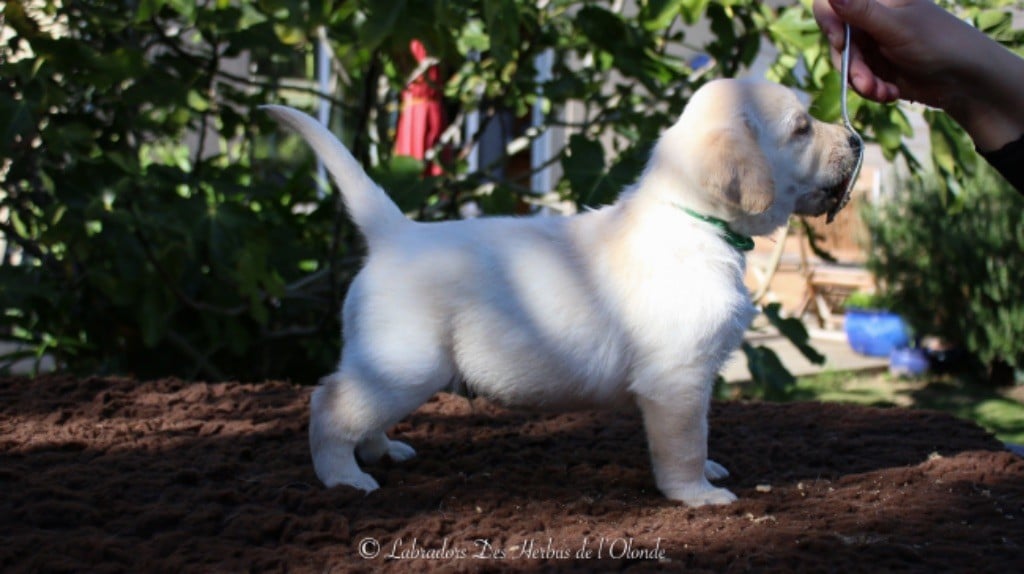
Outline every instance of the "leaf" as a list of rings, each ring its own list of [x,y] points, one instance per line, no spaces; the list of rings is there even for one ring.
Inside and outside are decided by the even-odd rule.
[[[956,161],[954,155],[954,147],[951,142],[952,139],[949,132],[949,127],[943,122],[938,113],[927,113],[925,117],[931,119],[929,135],[932,151],[932,158],[939,169],[946,173],[954,173],[956,169]]]
[[[683,0],[680,3],[680,11],[684,21],[688,24],[694,24],[700,20],[708,6],[710,0]]]
[[[623,151],[612,165],[593,199],[591,205],[600,205],[613,202],[622,190],[636,181],[639,177],[650,155],[649,145],[636,145]]]
[[[817,234],[806,218],[800,216],[799,220],[804,230],[804,235],[807,239],[809,247],[814,254],[821,259],[827,262],[834,263],[838,261],[832,254],[827,251],[818,243],[821,238]]]
[[[640,19],[644,28],[651,31],[659,31],[667,28],[680,13],[685,2],[682,0],[649,0],[642,5]]]
[[[0,143],[0,150],[8,150],[14,142],[16,134],[25,136],[34,124],[29,104],[23,100],[12,100],[5,97],[0,100],[0,125],[4,126]]]
[[[520,37],[519,32],[519,12],[514,0],[483,0],[483,11],[490,39],[491,56],[496,60],[499,67],[503,67],[513,59],[519,48]]]
[[[195,17],[197,4],[195,0],[163,0],[163,3],[173,9],[188,21],[192,21]]]
[[[394,0],[387,2],[370,3],[371,8],[369,9],[365,23],[359,28],[360,45],[361,49],[372,51],[377,49],[389,35],[393,34],[399,18],[407,9],[408,0]]]
[[[992,36],[997,36],[1004,32],[1009,31],[1012,27],[1012,15],[1009,11],[995,10],[983,10],[978,13],[975,19],[976,27],[987,35]]]
[[[899,129],[901,135],[908,138],[913,137],[914,133],[913,129],[903,110],[900,106],[891,106],[889,112],[890,121]]]
[[[241,16],[237,24],[238,28],[243,31],[265,22],[269,19],[248,2],[243,2],[241,5]]]
[[[902,137],[900,127],[896,125],[887,117],[883,118],[877,118],[872,127],[872,131],[876,140],[885,150],[894,151],[898,149],[902,143]]]
[[[490,37],[485,29],[484,21],[475,18],[467,21],[465,25],[460,32],[457,39],[457,49],[461,55],[467,56],[472,52],[482,53],[490,49]]]
[[[773,326],[784,336],[812,363],[818,365],[824,364],[826,358],[809,344],[810,336],[803,322],[796,318],[784,318],[780,316],[781,305],[776,302],[763,307],[763,312]]]
[[[564,174],[574,195],[579,198],[584,198],[583,205],[592,205],[594,193],[603,175],[605,167],[605,161],[604,150],[600,143],[580,134],[574,134],[571,138],[561,162]]]
[[[838,71],[833,71],[825,76],[821,90],[812,96],[812,102],[810,108],[812,115],[818,119],[825,122],[835,122],[841,117],[841,80]]]
[[[432,178],[424,178],[425,161],[409,156],[395,155],[389,159],[387,163],[372,170],[371,174],[374,180],[385,190],[402,211],[406,212],[416,210],[424,205],[433,186]]]
[[[519,199],[515,192],[511,187],[497,184],[484,193],[480,193],[474,196],[474,199],[483,213],[508,213],[513,212],[519,206]]]
[[[796,383],[796,379],[788,369],[784,366],[776,353],[770,348],[763,346],[754,347],[745,341],[742,346],[742,350],[746,356],[753,383],[762,390],[765,398],[778,400],[784,398],[791,387]]]
[[[623,22],[619,16],[605,9],[590,5],[588,5],[581,9],[577,17],[577,25],[586,37],[597,46],[606,51],[612,53],[616,52],[623,43],[628,43],[630,34],[628,26]]]
[[[199,112],[206,112],[209,108],[209,101],[196,90],[190,90],[187,95],[187,104],[192,109]]]
[[[273,25],[275,33],[282,44],[292,46],[300,44],[304,42],[306,38],[305,32],[301,27],[282,22],[278,22]]]
[[[139,3],[135,18],[135,23],[141,23],[147,21],[158,14],[162,6],[166,4],[166,0],[141,0]]]
[[[805,11],[798,6],[788,8],[782,11],[781,16],[769,25],[769,30],[772,34],[776,42],[781,42],[798,49],[810,48],[818,43],[820,36],[819,30],[813,19],[807,15]]]

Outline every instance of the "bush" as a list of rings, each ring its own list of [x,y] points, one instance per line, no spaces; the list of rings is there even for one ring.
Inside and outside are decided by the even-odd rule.
[[[915,178],[903,182],[897,194],[877,207],[864,210],[873,242],[868,267],[876,275],[894,310],[906,319],[917,333],[939,336],[948,341],[963,345],[989,367],[990,373],[1006,372],[1004,368],[1024,369],[1024,280],[1024,198],[989,168],[981,168],[974,177],[965,180],[958,196],[950,196],[931,178]]]
[[[336,293],[347,276],[344,262],[353,257],[337,227],[332,203],[318,200],[306,177],[284,177],[280,163],[269,157],[267,139],[280,129],[255,108],[279,91],[267,70],[296,51],[280,39],[288,20],[272,21],[251,5],[198,7],[190,2],[92,2],[32,3],[11,1],[4,12],[13,33],[0,56],[0,125],[4,126],[0,157],[10,157],[0,191],[0,229],[6,244],[0,269],[1,333],[36,355],[51,354],[63,366],[79,372],[253,378],[289,371],[303,376],[305,365],[333,361],[338,342],[335,325]],[[222,63],[238,56],[242,48],[254,58],[253,74],[233,78]],[[296,154],[297,162],[309,174],[308,154]],[[302,202],[317,206],[310,211],[293,209]]]

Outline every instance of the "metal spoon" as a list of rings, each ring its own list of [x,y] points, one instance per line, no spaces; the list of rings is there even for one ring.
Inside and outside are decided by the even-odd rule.
[[[827,215],[827,223],[831,223],[839,211],[849,202],[860,171],[863,163],[864,155],[864,141],[858,132],[854,129],[850,120],[848,109],[848,86],[850,79],[850,72],[849,67],[851,44],[851,25],[845,24],[845,41],[841,63],[841,113],[844,125],[857,141],[857,159],[843,194]]]

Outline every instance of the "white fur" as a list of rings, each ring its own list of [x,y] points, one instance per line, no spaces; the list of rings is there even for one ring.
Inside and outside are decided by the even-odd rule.
[[[666,496],[693,505],[730,503],[736,496],[707,482],[729,474],[721,465],[707,459],[707,413],[713,380],[729,354],[738,347],[754,312],[743,283],[744,256],[725,242],[717,228],[683,213],[683,205],[728,221],[737,232],[770,233],[797,210],[818,215],[828,208],[834,192],[852,168],[853,153],[840,128],[814,122],[810,135],[793,134],[794,117],[807,115],[789,90],[769,84],[717,80],[698,92],[679,121],[661,138],[641,179],[613,205],[572,217],[502,218],[423,224],[406,220],[336,139],[306,114],[275,105],[266,109],[307,138],[335,177],[354,221],[368,238],[368,259],[349,289],[343,312],[344,347],[337,371],[323,380],[311,399],[310,442],[316,473],[327,486],[345,484],[371,492],[379,485],[357,465],[356,454],[367,463],[385,455],[401,461],[415,454],[409,446],[386,438],[385,431],[442,389],[462,387],[506,405],[556,409],[573,409],[638,404],[643,414],[656,482]],[[736,146],[744,146],[753,152],[735,162]]]

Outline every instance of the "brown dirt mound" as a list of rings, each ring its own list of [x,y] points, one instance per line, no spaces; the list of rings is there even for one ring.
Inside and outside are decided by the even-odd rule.
[[[538,414],[513,412],[447,395],[435,398],[392,431],[420,453],[413,461],[369,468],[383,488],[367,497],[348,488],[322,489],[312,472],[306,440],[308,388],[277,382],[255,384],[51,378],[0,380],[0,571],[143,572],[517,570],[856,571],[1017,571],[1024,551],[1024,462],[975,425],[943,414],[825,404],[716,403],[712,418],[711,455],[734,473],[725,482],[741,499],[728,507],[690,509],[662,498],[654,487],[639,418],[633,413]]]

